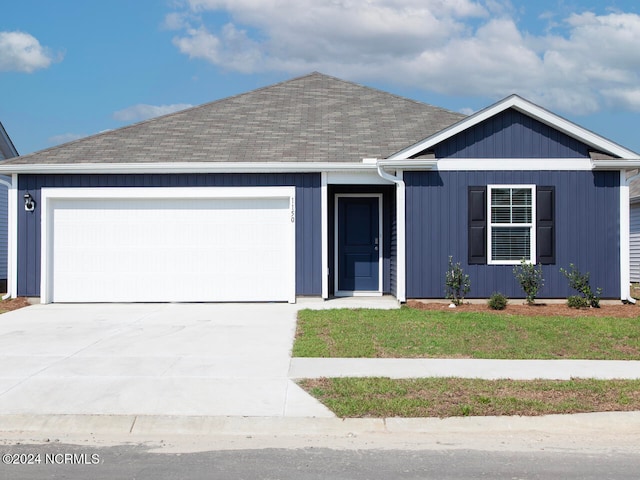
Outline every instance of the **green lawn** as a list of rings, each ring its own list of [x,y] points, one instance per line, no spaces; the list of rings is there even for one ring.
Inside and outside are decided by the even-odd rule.
[[[488,313],[424,311],[404,307],[398,310],[303,310],[299,312],[297,333],[292,355],[299,357],[432,358],[439,357],[462,358],[525,359],[595,359],[640,360],[640,319],[585,317],[574,318],[558,317],[529,317]]]
[[[538,380],[533,381],[487,380],[452,378],[435,378],[400,380],[384,378],[324,378],[303,380],[299,384],[340,417],[432,417],[510,415],[524,415],[529,416],[585,412],[626,411],[640,410],[640,380],[595,380],[585,379],[566,381]]]

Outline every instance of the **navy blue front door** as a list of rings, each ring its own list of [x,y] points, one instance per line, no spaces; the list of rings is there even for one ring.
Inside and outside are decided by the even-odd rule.
[[[379,291],[379,250],[380,246],[379,229],[379,197],[339,197],[337,199],[338,210],[337,215],[338,219],[337,225],[338,291]]]

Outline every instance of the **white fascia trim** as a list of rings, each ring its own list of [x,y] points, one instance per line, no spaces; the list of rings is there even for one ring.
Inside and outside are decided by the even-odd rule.
[[[607,168],[596,168],[593,161],[587,158],[569,159],[547,158],[445,158],[434,160],[425,161],[418,163],[410,159],[392,160],[379,160],[378,166],[406,170],[470,171],[503,171],[507,170],[514,171],[589,171],[595,169],[614,169],[626,168],[631,169],[640,167],[640,161],[637,166],[627,161],[618,161],[613,168],[610,161],[604,164]]]
[[[631,159],[601,160],[592,160],[591,162],[594,170],[622,170],[620,169],[632,170],[640,168],[640,159],[636,158],[629,158]]]
[[[390,168],[400,170],[428,170],[433,169],[438,165],[438,160],[434,159],[425,160],[405,158],[401,158],[397,159],[381,159],[376,162],[376,165],[382,168]]]
[[[507,158],[501,159],[485,158],[449,158],[437,160],[437,170],[442,171],[487,171],[491,170],[504,171],[559,171],[563,170],[574,171],[578,170],[585,171],[589,171],[593,169],[591,160],[586,158],[580,159],[571,159],[545,158],[541,159],[521,158]]]
[[[470,116],[432,136],[389,157],[391,159],[411,157],[457,134],[482,122],[508,109],[513,108],[577,139],[597,149],[622,158],[638,158],[638,154],[604,138],[516,95],[512,95]]]
[[[0,174],[128,174],[165,173],[169,174],[184,173],[277,173],[300,172],[337,171],[375,171],[376,164],[356,163],[305,162],[174,162],[172,163],[93,163],[71,164],[44,164],[0,165]]]
[[[290,273],[292,281],[288,302],[295,303],[296,299],[296,258],[295,199],[295,187],[278,187],[150,187],[122,188],[118,187],[108,188],[41,188],[41,225],[41,303],[50,303],[52,295],[50,289],[51,284],[49,263],[50,231],[50,217],[56,200],[65,199],[131,199],[204,198],[208,199],[223,198],[288,198],[291,212],[291,228],[290,232],[293,244]]]

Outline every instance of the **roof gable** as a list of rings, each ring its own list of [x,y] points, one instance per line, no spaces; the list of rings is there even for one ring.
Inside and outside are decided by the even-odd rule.
[[[321,162],[360,163],[364,157],[385,158],[397,151],[460,120],[463,115],[318,73],[308,75],[243,94],[75,141],[15,159],[11,164],[66,164],[118,163],[127,164],[216,162],[250,163],[257,162]]]
[[[392,159],[414,158],[439,146],[454,156],[462,156],[461,151],[473,144],[473,136],[479,134],[483,138],[499,135],[501,122],[507,121],[507,135],[516,135],[526,130],[534,135],[528,139],[532,141],[537,137],[546,139],[548,146],[527,148],[529,154],[543,155],[546,150],[549,154],[565,156],[570,155],[572,150],[581,157],[585,157],[585,150],[594,150],[605,153],[613,157],[635,159],[638,155],[627,149],[571,122],[516,95],[511,95],[503,100],[462,120],[455,124],[393,155]],[[506,149],[515,154],[518,149],[515,141]],[[505,152],[500,158],[509,158]],[[523,120],[523,116],[532,120]],[[518,154],[510,158],[519,158]],[[508,115],[508,111],[515,112]],[[516,126],[520,122],[520,129]]]
[[[436,158],[589,158],[590,147],[584,143],[556,129],[514,109],[510,108],[499,113],[447,139],[432,147]]]

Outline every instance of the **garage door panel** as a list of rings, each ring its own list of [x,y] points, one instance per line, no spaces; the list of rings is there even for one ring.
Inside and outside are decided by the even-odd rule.
[[[49,228],[51,300],[56,302],[217,301],[289,301],[294,287],[293,268],[295,244],[289,198],[258,198],[130,199],[59,199],[52,203]]]

